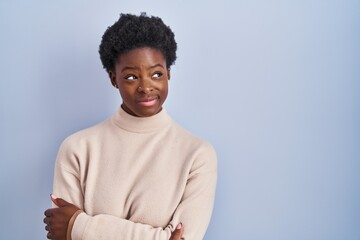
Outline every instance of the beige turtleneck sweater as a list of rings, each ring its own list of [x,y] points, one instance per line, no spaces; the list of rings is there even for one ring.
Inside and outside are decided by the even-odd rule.
[[[216,155],[211,145],[197,138],[174,122],[164,109],[159,113],[151,117],[141,118],[129,115],[120,107],[118,111],[114,116],[99,124],[71,135],[61,145],[55,165],[54,186],[53,194],[76,205],[84,211],[76,217],[71,234],[72,240],[168,240],[179,222],[184,224],[184,240],[199,240],[203,238],[210,220],[214,202],[217,172]]]

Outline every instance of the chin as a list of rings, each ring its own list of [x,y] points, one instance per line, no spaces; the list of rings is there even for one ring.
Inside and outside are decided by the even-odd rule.
[[[151,109],[142,109],[135,112],[135,115],[139,117],[149,117],[155,115],[160,112],[162,108],[160,107],[161,108]]]

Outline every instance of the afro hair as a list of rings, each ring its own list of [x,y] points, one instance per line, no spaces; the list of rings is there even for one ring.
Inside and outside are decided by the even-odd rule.
[[[165,59],[168,68],[175,63],[176,57],[177,44],[174,37],[174,34],[170,28],[164,24],[160,17],[148,16],[144,12],[140,16],[129,14],[120,14],[120,18],[112,26],[108,27],[103,36],[99,49],[100,58],[104,68],[109,72],[114,70],[117,59],[123,54],[136,48],[149,47],[157,49],[161,51]]]

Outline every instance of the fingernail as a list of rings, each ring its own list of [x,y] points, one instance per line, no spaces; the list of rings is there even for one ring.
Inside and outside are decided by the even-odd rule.
[[[182,227],[182,223],[179,223],[176,228],[177,229],[181,229]]]
[[[51,198],[55,200],[56,199],[58,198],[54,195],[52,193],[51,195],[50,193]]]

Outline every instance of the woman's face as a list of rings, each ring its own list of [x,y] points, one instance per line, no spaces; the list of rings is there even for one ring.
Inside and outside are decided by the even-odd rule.
[[[112,84],[118,88],[123,101],[122,108],[128,113],[134,116],[143,117],[151,116],[161,111],[163,104],[167,97],[168,91],[168,81],[170,78],[170,70],[166,68],[166,61],[163,55],[159,50],[152,48],[145,47],[143,48],[136,48],[120,56],[116,63],[114,72],[109,72]]]

